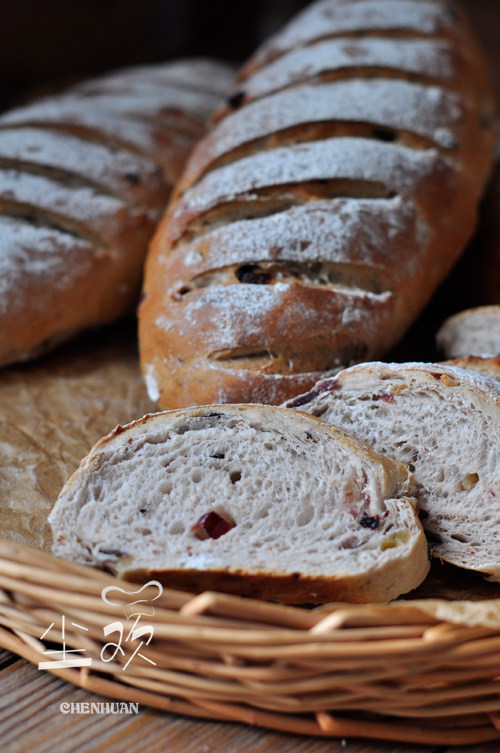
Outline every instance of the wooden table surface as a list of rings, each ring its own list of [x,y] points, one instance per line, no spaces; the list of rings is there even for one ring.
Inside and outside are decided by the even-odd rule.
[[[500,753],[500,741],[481,745],[450,748],[439,746],[423,746],[359,740],[333,740],[299,736],[265,730],[234,723],[209,722],[155,711],[142,706],[137,714],[73,714],[60,712],[60,703],[101,702],[106,699],[69,684],[6,651],[0,651],[0,753],[156,753],[449,753]]]
[[[69,684],[4,651],[0,658],[0,679],[2,690],[0,705],[0,750],[5,753],[137,753],[144,751],[148,753],[419,753],[445,753],[447,748],[432,746],[400,745],[382,742],[315,739],[247,727],[239,724],[200,721],[157,712],[144,707],[136,714],[65,714],[58,709],[61,703],[103,701],[100,697]],[[500,741],[489,744],[450,749],[470,753],[499,753]]]
[[[60,712],[60,703],[101,702],[105,699],[69,684],[6,651],[0,651],[0,753],[140,753],[250,753],[445,753],[453,751],[460,753],[500,753],[500,741],[474,746],[455,748],[398,744],[363,740],[336,740],[302,737],[255,728],[233,723],[210,722],[171,715],[141,706],[138,714],[73,714]],[[489,54],[496,83],[500,90],[500,47],[498,40],[500,29],[500,0],[463,0]]]

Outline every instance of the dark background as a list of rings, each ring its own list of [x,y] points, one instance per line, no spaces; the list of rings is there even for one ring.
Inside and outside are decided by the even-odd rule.
[[[245,59],[260,41],[277,29],[300,8],[308,4],[306,0],[0,0],[0,110],[32,97],[59,89],[80,79],[117,67],[144,62],[159,61],[185,55],[209,55],[237,62]],[[500,0],[462,0],[492,57],[500,59]],[[494,59],[497,82],[500,90],[500,66]]]

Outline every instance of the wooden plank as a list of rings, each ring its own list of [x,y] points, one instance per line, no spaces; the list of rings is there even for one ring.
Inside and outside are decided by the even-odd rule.
[[[208,722],[165,714],[142,707],[138,714],[67,714],[60,711],[60,703],[98,703],[106,700],[54,677],[23,660],[19,660],[0,671],[1,694],[0,701],[0,736],[2,753],[18,753],[23,750],[32,753],[99,753],[164,753],[287,753],[410,753],[438,753],[438,749],[381,742],[332,740],[302,737],[268,731],[233,723]],[[491,753],[486,748],[477,753]]]
[[[6,650],[0,649],[0,671],[14,662],[19,660],[19,657]]]

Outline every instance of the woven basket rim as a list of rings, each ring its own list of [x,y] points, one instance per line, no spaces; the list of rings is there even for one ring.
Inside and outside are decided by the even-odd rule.
[[[500,739],[500,598],[481,601],[448,601],[444,599],[401,600],[381,605],[330,604],[312,609],[280,605],[211,591],[196,594],[165,588],[159,598],[148,597],[154,608],[146,620],[154,632],[145,663],[125,665],[120,656],[110,661],[103,651],[105,626],[118,619],[126,630],[133,628],[135,618],[126,610],[131,602],[116,589],[132,594],[144,588],[89,566],[72,563],[26,545],[0,537],[0,645],[37,665],[46,658],[43,627],[60,624],[63,615],[88,631],[84,634],[71,628],[65,636],[57,626],[49,639],[85,651],[92,657],[92,668],[49,668],[54,674],[96,693],[201,718],[232,720],[295,733],[329,737],[365,737],[404,742],[456,745],[472,744]],[[115,591],[114,603],[105,603],[101,591],[108,586]]]

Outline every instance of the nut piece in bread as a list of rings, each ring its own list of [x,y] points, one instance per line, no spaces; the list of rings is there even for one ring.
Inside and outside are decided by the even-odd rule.
[[[428,571],[427,545],[416,511],[412,477],[405,465],[385,459],[356,438],[310,416],[270,406],[208,406],[149,415],[100,440],[64,488],[49,518],[54,534],[53,552],[61,557],[102,567],[128,579],[143,580],[153,577],[170,586],[198,591],[214,589],[292,603],[339,601],[353,602],[386,601],[419,585]]]
[[[442,349],[447,358],[451,359],[472,356],[482,356],[491,357],[500,356],[500,305],[492,305],[468,309],[452,316],[445,321],[438,332],[436,339],[438,347]]]
[[[175,190],[175,198],[156,233],[147,260],[143,299],[139,312],[142,368],[151,396],[163,409],[215,402],[253,402],[278,403],[312,386],[316,380],[343,365],[381,356],[401,337],[458,257],[475,228],[478,202],[491,166],[494,140],[494,99],[484,60],[461,10],[437,0],[324,0],[311,4],[257,53],[239,76],[234,94],[194,151]]]
[[[468,370],[437,364],[388,364],[375,362],[355,366],[340,372],[336,377],[319,383],[308,393],[288,402],[288,407],[308,412],[355,433],[373,446],[376,451],[408,464],[416,479],[423,524],[436,556],[460,567],[488,574],[500,582],[500,384]]]
[[[146,250],[174,183],[194,142],[202,133],[206,119],[217,107],[233,76],[227,67],[207,60],[187,60],[125,70],[77,86],[63,94],[47,98],[3,114],[0,118],[0,365],[33,358],[82,329],[107,323],[128,312],[138,299]]]

